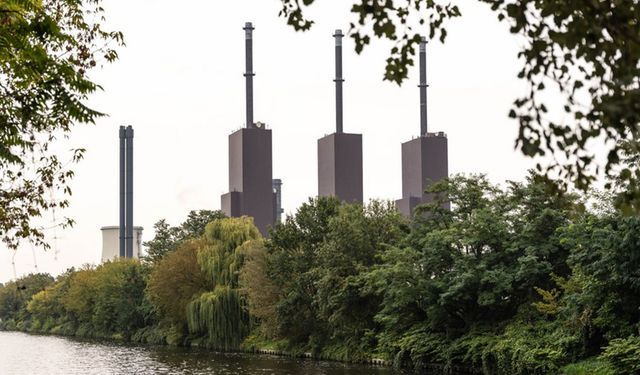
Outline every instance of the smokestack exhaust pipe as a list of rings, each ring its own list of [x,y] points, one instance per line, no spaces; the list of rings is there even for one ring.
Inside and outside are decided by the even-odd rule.
[[[343,133],[343,84],[344,80],[342,76],[342,36],[343,38],[342,30],[338,29],[334,33],[335,43],[335,79],[334,79],[336,91],[336,133]]]
[[[243,30],[245,30],[245,55],[246,59],[245,66],[245,71],[244,75],[246,80],[246,128],[252,128],[254,124],[253,119],[253,76],[255,75],[253,71],[252,50],[252,32],[254,29],[251,22],[246,22]]]
[[[126,168],[127,166],[126,175],[126,255],[127,258],[133,258],[133,142],[134,132],[132,127],[128,126],[126,129]]]
[[[125,239],[126,235],[125,230],[125,188],[125,159],[126,131],[124,126],[120,126],[119,131],[120,148],[119,161],[119,189],[120,193],[119,200],[119,257],[125,257]]]
[[[427,125],[427,89],[428,85],[426,81],[426,46],[427,42],[425,37],[422,37],[419,48],[420,68],[420,82],[419,86],[420,90],[420,136],[425,136],[428,130]]]

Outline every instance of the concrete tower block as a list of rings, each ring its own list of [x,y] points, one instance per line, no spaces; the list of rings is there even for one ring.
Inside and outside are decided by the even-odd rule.
[[[397,208],[406,216],[412,216],[414,207],[420,204],[432,201],[433,197],[429,194],[424,193],[425,189],[434,183],[448,177],[448,147],[446,135],[439,133],[427,133],[425,136],[417,138],[402,144],[402,199],[396,201]]]
[[[242,207],[241,205],[242,193],[235,191],[221,195],[221,210],[229,217],[238,217],[242,216]]]
[[[349,203],[362,203],[363,199],[363,169],[362,146],[362,134],[333,133],[318,140],[318,192],[319,196],[334,196],[343,201]]]
[[[229,186],[230,192],[221,197],[223,210],[229,217],[252,216],[255,224],[265,237],[268,233],[268,227],[274,224],[274,197],[272,187],[272,139],[271,130],[256,126],[248,128],[243,128],[229,135]]]

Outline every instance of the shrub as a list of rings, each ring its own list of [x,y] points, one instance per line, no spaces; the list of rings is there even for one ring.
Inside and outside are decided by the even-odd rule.
[[[615,375],[615,371],[609,363],[603,360],[595,358],[591,358],[577,363],[570,364],[561,369],[561,374],[566,375]]]
[[[640,374],[640,337],[636,336],[632,336],[625,339],[617,339],[611,340],[600,357],[610,363],[615,370],[615,374]]]

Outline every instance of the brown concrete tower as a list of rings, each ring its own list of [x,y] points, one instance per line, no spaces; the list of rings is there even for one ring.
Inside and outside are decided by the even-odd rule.
[[[240,129],[229,136],[229,192],[221,196],[221,206],[226,215],[231,217],[250,216],[254,218],[254,223],[265,237],[268,233],[268,227],[273,225],[275,216],[274,209],[275,205],[272,187],[272,141],[271,130],[267,129],[265,125],[259,122],[253,123],[253,83],[252,50],[252,32],[254,28],[248,21],[245,25],[246,70],[245,75],[246,81],[246,127]]]
[[[343,201],[351,203],[363,203],[363,178],[362,135],[343,133],[343,112],[342,89],[342,39],[343,35],[341,30],[336,30],[334,35],[335,41],[335,69],[336,77],[334,81],[336,86],[336,132],[318,140],[318,196],[334,196]]]
[[[424,192],[431,184],[448,177],[448,147],[447,138],[444,132],[429,133],[427,127],[427,96],[426,69],[426,39],[422,38],[419,51],[420,59],[420,119],[421,127],[419,137],[406,142],[402,144],[402,198],[396,201],[397,208],[406,216],[411,216],[417,205],[431,201],[432,197]]]

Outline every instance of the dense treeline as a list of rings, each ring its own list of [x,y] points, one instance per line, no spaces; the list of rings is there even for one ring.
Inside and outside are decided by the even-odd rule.
[[[263,240],[249,218],[223,218],[219,212],[193,212],[182,226],[172,228],[162,221],[156,225],[156,237],[148,243],[152,255],[141,261],[118,261],[66,272],[55,279],[46,274],[29,275],[0,287],[0,328],[96,337],[113,337],[140,342],[195,345],[228,350],[274,347],[292,352],[312,352],[315,356],[349,360],[383,357],[402,367],[418,369],[462,370],[491,374],[631,374],[640,373],[640,217],[617,214],[609,197],[584,197],[558,193],[548,181],[529,180],[499,188],[480,176],[456,176],[431,187],[438,200],[422,209],[413,221],[401,217],[391,204],[375,201],[365,206],[342,204],[334,199],[313,199],[272,230],[269,240]],[[453,209],[444,209],[446,200]]]

